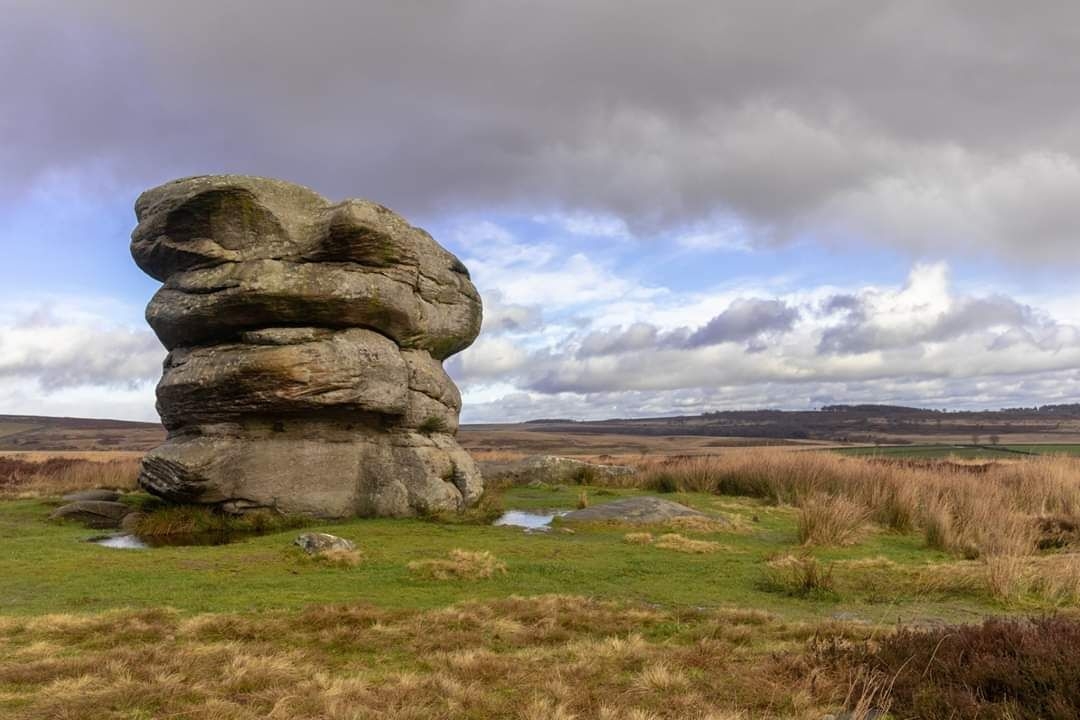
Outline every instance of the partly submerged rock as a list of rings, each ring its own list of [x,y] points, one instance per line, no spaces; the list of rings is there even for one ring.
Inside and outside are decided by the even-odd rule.
[[[297,537],[293,544],[299,547],[310,556],[331,551],[355,551],[355,544],[348,540],[328,533],[304,533]]]
[[[651,496],[641,496],[613,501],[570,512],[560,517],[563,522],[605,522],[635,524],[662,524],[678,518],[687,518],[692,517],[711,518],[705,514],[679,503]]]
[[[236,513],[260,507],[325,517],[360,515],[408,515],[459,510],[477,502],[483,489],[479,470],[455,439],[461,396],[443,369],[442,360],[472,344],[481,326],[481,301],[464,265],[425,232],[381,205],[356,199],[334,204],[307,188],[271,179],[230,175],[185,178],[148,191],[138,198],[131,250],[137,265],[164,284],[147,307],[147,320],[169,352],[157,391],[159,413],[169,433],[168,441],[145,457],[139,484],[151,493],[176,502],[215,504]]]
[[[93,529],[109,529],[119,527],[124,517],[132,512],[132,508],[126,504],[118,502],[95,500],[81,500],[64,505],[53,511],[50,515],[50,519],[73,520]]]

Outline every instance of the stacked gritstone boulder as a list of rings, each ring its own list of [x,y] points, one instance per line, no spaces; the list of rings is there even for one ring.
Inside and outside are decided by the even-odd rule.
[[[471,458],[455,440],[461,401],[457,388],[443,370],[443,360],[473,343],[481,324],[481,300],[463,264],[426,234],[383,206],[357,199],[334,204],[307,188],[275,180],[241,176],[205,176],[178,180],[146,192],[135,202],[138,225],[132,235],[132,254],[139,267],[164,284],[147,307],[147,320],[169,352],[157,391],[159,411],[169,439],[145,457],[139,482],[146,490],[169,501],[220,505],[231,512],[263,507],[324,517],[410,515],[462,509],[478,501],[483,482]]]

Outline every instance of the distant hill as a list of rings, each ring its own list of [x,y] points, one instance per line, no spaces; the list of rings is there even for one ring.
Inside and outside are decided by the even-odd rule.
[[[922,441],[954,441],[992,443],[995,439],[1016,441],[1020,436],[1027,442],[1074,442],[1080,435],[1080,405],[1052,405],[1028,408],[1011,408],[994,411],[947,411],[899,406],[864,404],[860,405],[832,405],[813,411],[752,410],[711,412],[700,415],[633,419],[612,419],[599,421],[539,420],[522,423],[516,427],[532,431],[575,434],[670,435],[694,435],[722,437],[826,441],[865,444]]]
[[[147,450],[161,443],[165,436],[165,431],[161,424],[113,420],[31,416],[0,415],[0,451],[42,451]]]
[[[770,410],[713,412],[692,416],[584,421],[568,419],[540,419],[514,424],[462,425],[463,442],[480,433],[500,432],[524,444],[522,433],[551,433],[568,435],[691,436],[741,439],[734,444],[749,444],[804,440],[860,444],[901,444],[911,442],[1007,442],[1080,443],[1080,405],[1049,405],[1040,407],[956,412],[898,406],[865,404],[861,405],[831,405],[815,411],[788,411]],[[161,443],[166,433],[160,424],[111,420],[0,415],[0,451],[119,450],[147,450]]]

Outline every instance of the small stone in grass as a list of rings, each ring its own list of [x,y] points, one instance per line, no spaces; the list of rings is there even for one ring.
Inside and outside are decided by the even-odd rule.
[[[354,543],[346,539],[326,533],[303,533],[296,538],[294,544],[310,555],[315,555],[325,553],[329,551],[352,551],[356,549]]]

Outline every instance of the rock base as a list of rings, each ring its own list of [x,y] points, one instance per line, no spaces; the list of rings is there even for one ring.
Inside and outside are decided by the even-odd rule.
[[[472,458],[450,435],[354,430],[348,439],[319,439],[320,427],[293,428],[279,436],[178,436],[146,454],[139,483],[147,492],[177,503],[213,504],[235,514],[259,508],[318,517],[378,516],[402,517],[461,510],[477,502],[484,486]]]

